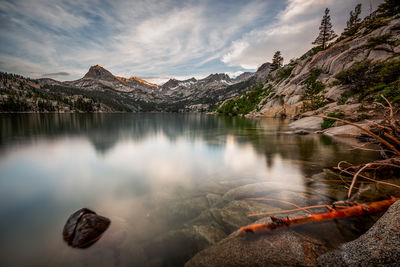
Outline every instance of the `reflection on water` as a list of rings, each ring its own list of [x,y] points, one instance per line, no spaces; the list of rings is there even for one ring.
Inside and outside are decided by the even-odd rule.
[[[248,197],[261,196],[287,200],[303,205],[330,202],[344,197],[344,188],[336,183],[323,182],[329,176],[322,168],[336,165],[339,160],[346,160],[356,163],[376,158],[376,154],[372,152],[353,150],[348,146],[324,136],[297,136],[288,134],[287,121],[268,119],[264,120],[187,114],[93,114],[4,115],[0,116],[0,227],[1,231],[0,248],[1,253],[0,266],[179,266],[198,251],[216,242],[244,224],[252,222],[246,214],[288,208],[280,204],[249,201]],[[62,228],[69,214],[82,207],[88,207],[111,219],[112,224],[101,240],[87,250],[74,250],[63,243],[61,235]]]

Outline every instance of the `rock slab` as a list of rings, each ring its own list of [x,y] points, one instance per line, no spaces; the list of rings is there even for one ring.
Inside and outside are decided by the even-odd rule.
[[[318,259],[318,265],[323,266],[400,266],[400,201],[396,201],[387,211],[367,232],[355,240],[344,244],[340,246],[336,249],[320,256]]]

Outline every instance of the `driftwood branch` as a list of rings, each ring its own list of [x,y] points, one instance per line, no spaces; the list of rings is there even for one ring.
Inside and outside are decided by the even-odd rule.
[[[305,216],[298,217],[292,218],[278,218],[271,216],[272,222],[268,223],[264,223],[254,224],[242,227],[239,231],[237,235],[244,235],[252,233],[259,233],[270,232],[276,229],[289,227],[295,225],[313,222],[324,221],[355,216],[378,213],[379,212],[385,211],[395,202],[400,199],[400,198],[392,197],[390,199],[374,202],[366,204],[360,204],[342,209],[338,210],[332,209],[328,212],[316,214],[309,214]]]

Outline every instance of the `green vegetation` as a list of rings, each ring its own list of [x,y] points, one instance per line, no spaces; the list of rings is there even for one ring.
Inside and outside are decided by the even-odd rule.
[[[255,87],[252,91],[246,93],[238,98],[229,100],[219,107],[217,110],[218,113],[229,115],[234,115],[246,114],[254,110],[263,98],[267,97],[272,91],[272,86],[266,89],[263,88],[263,84],[259,84],[259,85]]]
[[[379,90],[379,92],[376,98],[377,101],[385,104],[387,102],[380,96],[382,95],[386,98],[393,103],[400,103],[400,81],[398,81],[391,83],[378,86]]]
[[[371,60],[364,60],[355,63],[350,67],[338,73],[334,77],[339,80],[341,84],[351,85],[353,92],[361,92],[368,88],[369,84],[376,82],[376,76],[378,72],[377,68],[371,62]]]
[[[378,7],[378,12],[381,13],[381,16],[386,17],[392,17],[392,16],[400,14],[400,2],[397,0],[386,0],[385,2]]]
[[[311,110],[315,110],[325,105],[324,100],[324,96],[323,96],[319,94],[325,87],[325,85],[321,82],[317,80],[318,76],[321,74],[322,70],[318,69],[312,69],[310,72],[310,76],[305,80],[306,88],[303,99],[303,105],[302,110],[303,112]]]
[[[73,107],[81,111],[86,112],[92,112],[96,110],[96,107],[99,107],[100,103],[104,104],[114,111],[130,112],[132,111],[131,104],[132,101],[129,95],[123,93],[121,94],[111,89],[108,89],[104,91],[95,91],[85,90],[77,88],[57,85],[45,85],[41,87],[48,93],[54,96],[55,100],[62,101],[69,98],[68,105],[69,104],[73,103]],[[75,101],[75,99],[69,99],[72,96],[79,96]],[[90,109],[89,104],[93,104]]]
[[[362,113],[363,114],[359,114],[356,119],[355,121],[361,121],[367,119],[371,118],[370,117],[368,114]]]
[[[283,59],[284,60],[282,56],[281,57],[281,53],[280,51],[276,51],[274,55],[273,56],[272,62],[270,68],[271,66],[271,71],[276,70],[282,67],[283,63]]]
[[[13,96],[9,96],[9,97],[1,102],[0,103],[0,112],[5,112],[3,111],[10,112],[8,111],[15,112],[25,112],[29,111],[29,107],[27,103],[24,101],[23,101],[18,97]]]
[[[367,30],[365,34],[372,32],[374,30],[387,25],[389,23],[383,18],[377,18],[373,19],[370,19],[370,20],[366,22],[365,27]]]
[[[355,63],[350,67],[335,75],[335,78],[339,80],[341,84],[350,85],[351,91],[346,93],[347,96],[359,93],[361,100],[368,95],[375,93],[379,96],[376,98],[380,101],[382,100],[379,95],[383,94],[386,97],[393,102],[400,102],[399,96],[400,94],[399,88],[400,70],[400,60],[394,60],[386,62],[373,62],[370,60],[365,60]]]
[[[347,91],[342,93],[340,98],[338,102],[339,105],[344,105],[347,101],[351,95],[354,95],[352,94],[354,93]]]
[[[301,56],[300,59],[303,60],[309,57],[311,57],[324,50],[322,47],[323,46],[318,46],[311,48],[311,49]]]
[[[384,34],[376,37],[372,37],[368,39],[368,43],[364,46],[367,48],[372,48],[380,44],[393,44],[393,41],[388,40],[393,36],[390,34]]]
[[[322,129],[326,129],[332,127],[336,120],[332,119],[328,119],[324,118],[322,123],[321,125]],[[330,117],[337,118],[343,118],[344,116],[344,114],[340,112],[338,113],[332,112],[334,113],[330,113],[326,116]]]
[[[340,37],[335,41],[338,42],[346,38],[347,37],[355,35],[359,28],[361,24],[361,19],[359,16],[361,13],[361,4],[357,4],[354,10],[355,11],[350,11],[350,15],[349,19],[346,24],[347,26],[344,30]]]
[[[283,80],[285,80],[291,75],[292,71],[293,70],[295,66],[293,65],[289,65],[285,67],[278,70],[277,73],[277,81],[279,82]]]
[[[93,91],[58,85],[45,85],[39,86],[37,81],[17,75],[4,73],[0,73],[0,112],[52,112],[61,111],[72,112],[76,111],[81,112],[96,112],[101,110],[114,111],[132,111],[132,97],[125,93],[119,93],[111,89],[103,91]]]

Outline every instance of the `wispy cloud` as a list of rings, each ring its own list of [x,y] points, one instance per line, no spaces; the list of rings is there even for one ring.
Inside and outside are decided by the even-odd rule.
[[[67,72],[57,72],[55,73],[50,73],[44,74],[40,77],[53,77],[64,76],[68,76],[71,74]]]
[[[234,73],[254,68],[271,58],[274,51],[280,49],[286,59],[297,56],[309,48],[317,32],[322,11],[326,6],[331,7],[333,21],[336,29],[341,30],[347,18],[349,10],[359,1],[353,0],[295,0],[281,1],[277,0],[217,1],[172,0],[160,1],[155,0],[119,1],[93,0],[84,1],[76,0],[38,0],[24,1],[2,0],[0,4],[0,53],[0,70],[36,77],[50,74],[60,79],[76,79],[82,77],[90,65],[101,64],[116,75],[150,77],[149,80],[164,81],[166,77],[203,77],[210,73],[221,72]],[[61,72],[69,73],[70,75],[53,75]],[[379,1],[374,1],[375,8]],[[364,4],[370,0],[362,0]]]
[[[222,62],[230,66],[239,66],[250,69],[254,69],[267,61],[271,61],[275,51],[280,50],[284,57],[286,62],[293,58],[298,57],[312,47],[311,43],[316,37],[318,33],[318,29],[325,7],[331,8],[331,16],[335,31],[338,33],[342,32],[348,18],[349,11],[353,9],[356,4],[362,2],[364,9],[363,16],[369,12],[370,0],[288,0],[285,8],[278,13],[274,22],[244,34],[242,37],[232,42],[228,52],[221,57]],[[374,10],[383,0],[372,1]]]
[[[209,72],[224,71],[215,61],[224,51],[232,41],[240,36],[251,27],[255,26],[260,17],[264,16],[271,2],[258,0],[240,1],[221,1],[217,3],[213,1],[159,1],[153,0],[108,2],[100,0],[80,1],[67,1],[34,0],[30,1],[0,1],[0,19],[2,23],[0,34],[4,41],[0,45],[0,56],[19,57],[30,64],[18,67],[14,66],[13,70],[23,74],[40,76],[44,73],[55,73],[66,68],[72,69],[71,78],[79,78],[76,73],[83,72],[91,65],[96,64],[104,65],[117,75],[158,75],[165,72],[170,76],[183,76],[204,71],[204,64]],[[28,66],[38,65],[41,67],[27,72]],[[227,67],[226,71],[239,71],[238,67]],[[3,70],[9,68],[3,65]]]

